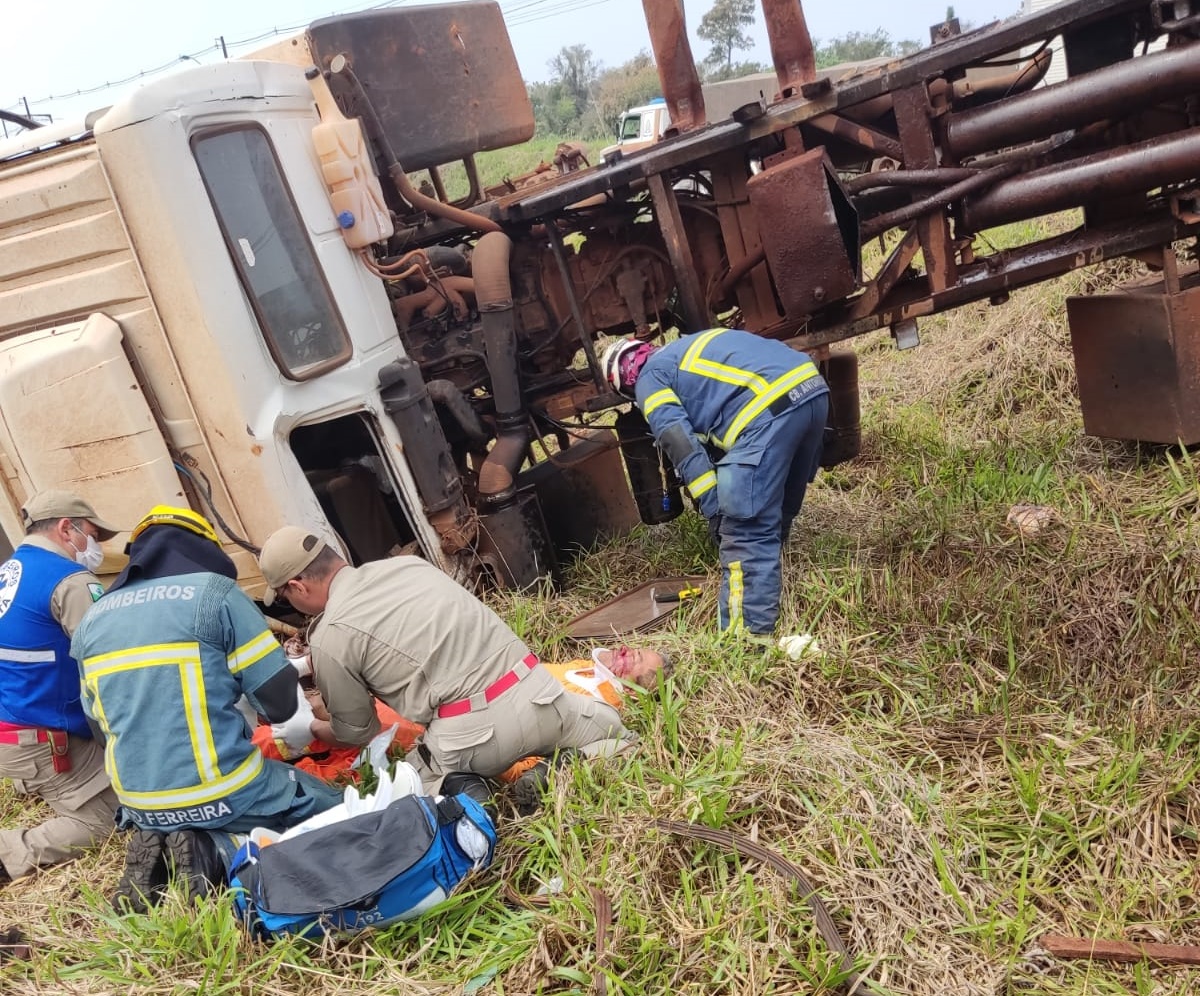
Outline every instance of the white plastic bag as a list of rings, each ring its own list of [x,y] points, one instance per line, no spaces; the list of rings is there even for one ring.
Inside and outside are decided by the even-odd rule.
[[[343,802],[287,830],[279,839],[288,839],[309,831],[331,825],[356,816],[385,809],[393,802],[406,795],[421,794],[422,782],[416,769],[406,762],[397,762],[394,774],[384,770],[379,779],[379,784],[375,791],[365,796],[360,796],[354,785],[347,786],[344,793]]]
[[[778,644],[781,650],[793,661],[798,661],[804,658],[817,656],[823,653],[813,634],[793,634],[781,637]]]

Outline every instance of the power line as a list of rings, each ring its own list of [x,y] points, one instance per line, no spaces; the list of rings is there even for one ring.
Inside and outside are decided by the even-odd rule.
[[[97,85],[26,101],[23,100],[5,109],[17,110],[30,105],[38,105],[86,96],[125,86],[177,67],[184,61],[200,62],[201,57],[243,49],[271,38],[294,33],[307,27],[313,20],[307,20],[298,24],[273,28],[243,39],[227,42],[221,37],[205,48],[182,54],[153,68],[142,70],[120,79],[107,81]],[[502,8],[507,26],[519,26],[607,3],[612,0],[518,0]],[[333,12],[329,16],[339,16],[345,14],[400,6],[409,0],[381,0],[381,2],[355,4]]]
[[[199,61],[200,57],[222,51],[221,38],[204,49],[180,55],[154,68],[139,71],[124,78],[73,91],[51,95],[28,101],[29,104],[39,104],[85,96],[129,84],[136,81],[176,67],[183,61]],[[273,28],[250,37],[224,43],[224,49],[228,51],[246,47],[273,37],[290,34],[307,27],[313,20],[308,20],[299,24]],[[360,3],[332,12],[328,16],[339,16],[343,14],[400,5],[407,0],[383,0],[383,2]]]
[[[564,13],[571,12],[601,5],[612,1],[610,0],[585,0],[581,3],[576,0],[564,0],[562,2],[548,6],[542,11],[538,11],[536,16],[528,16],[515,18],[505,22],[511,25],[522,25],[546,19]]]

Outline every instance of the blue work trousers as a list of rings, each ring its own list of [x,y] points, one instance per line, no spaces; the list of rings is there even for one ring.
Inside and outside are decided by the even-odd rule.
[[[717,496],[721,516],[719,533],[722,574],[718,608],[720,630],[745,629],[754,634],[772,634],[778,617],[781,592],[781,548],[802,505],[808,484],[815,478],[821,456],[829,402],[825,393],[772,417],[764,414],[761,425],[754,425],[717,464]]]

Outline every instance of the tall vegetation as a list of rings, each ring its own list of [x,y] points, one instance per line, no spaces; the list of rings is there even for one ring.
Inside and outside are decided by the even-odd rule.
[[[703,64],[707,80],[727,79],[737,75],[732,53],[752,47],[753,42],[746,29],[754,23],[757,5],[754,0],[716,0],[708,12],[702,17],[697,30],[699,37],[711,43],[711,49]]]
[[[854,62],[883,57],[898,57],[917,51],[921,46],[913,40],[893,41],[885,29],[877,28],[871,31],[852,31],[825,42],[814,41],[817,68],[823,68],[848,62]]]
[[[585,139],[607,139],[613,135],[620,113],[630,107],[645,103],[661,92],[655,64],[648,52],[642,51],[626,62],[611,68],[604,68],[585,45],[565,46],[548,64],[550,80],[530,84],[528,88],[539,134],[569,136]]]

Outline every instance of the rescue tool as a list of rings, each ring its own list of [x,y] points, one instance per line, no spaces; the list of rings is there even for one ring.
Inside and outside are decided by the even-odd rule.
[[[658,603],[670,603],[681,602],[688,599],[698,597],[701,593],[701,588],[697,586],[689,586],[677,591],[668,590],[662,591],[653,590],[653,600]]]

